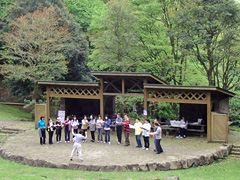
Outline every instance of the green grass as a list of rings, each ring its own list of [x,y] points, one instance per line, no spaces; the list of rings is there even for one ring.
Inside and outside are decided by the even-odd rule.
[[[238,126],[230,126],[230,128],[229,126],[230,130],[234,130],[240,132],[240,127]]]
[[[4,140],[4,136],[2,135],[0,135],[0,143],[3,138]]]
[[[31,120],[31,114],[23,110],[22,110],[19,108],[7,105],[1,105],[0,103],[0,120],[23,120],[21,119],[26,120]]]
[[[135,179],[140,179],[161,178],[165,177],[178,176],[182,180],[206,180],[204,179],[213,180],[235,180],[239,179],[240,175],[240,160],[232,158],[232,159],[229,158],[220,162],[212,164],[212,165],[194,168],[189,169],[185,170],[169,171],[142,172],[92,172],[72,170],[56,169],[46,168],[34,167],[23,165],[0,158],[0,177],[8,179],[8,178],[15,179],[43,179],[43,177],[47,177],[49,179],[78,179],[76,178],[85,179],[130,179],[128,178]],[[50,154],[54,156],[54,152]]]

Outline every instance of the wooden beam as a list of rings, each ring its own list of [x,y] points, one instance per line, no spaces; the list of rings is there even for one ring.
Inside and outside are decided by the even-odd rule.
[[[104,96],[131,96],[140,97],[144,97],[144,94],[136,93],[127,93],[123,94],[119,93],[103,93]]]
[[[46,114],[47,116],[45,120],[46,121],[46,125],[47,127],[48,120],[50,117],[50,88],[48,85],[46,88],[47,92],[46,101],[46,107],[47,105],[46,110],[47,111]]]
[[[207,92],[207,140],[208,142],[212,141],[211,122],[211,92]]]
[[[149,95],[148,94],[148,89],[146,88],[144,88],[144,110],[146,110],[148,114],[148,101],[147,100]],[[146,119],[148,116],[149,115],[144,115],[144,119]],[[147,83],[147,79],[144,79],[144,83]]]
[[[122,78],[122,94],[125,94],[125,80],[126,79]]]
[[[50,97],[64,98],[68,98],[83,99],[100,99],[100,96],[92,96],[86,95],[82,96],[80,95],[78,96],[74,95],[70,95],[56,94],[50,94]]]
[[[152,101],[161,102],[175,103],[179,103],[192,104],[207,104],[207,101],[192,100],[188,100],[174,99],[166,99],[152,98],[147,98],[147,102],[148,101],[154,102]]]
[[[104,88],[104,82],[103,77],[100,77],[100,90],[99,94],[100,98],[100,114],[102,117],[103,119],[104,117],[104,98],[103,94]]]

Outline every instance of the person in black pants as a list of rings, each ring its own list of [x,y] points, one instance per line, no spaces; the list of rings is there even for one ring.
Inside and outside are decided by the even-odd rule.
[[[41,116],[39,121],[38,122],[39,135],[40,139],[40,144],[42,144],[40,145],[45,144],[45,140],[46,136],[45,131],[45,123],[44,116]]]
[[[121,144],[122,134],[122,129],[123,121],[120,115],[120,112],[119,114],[118,112],[117,117],[115,121],[115,129],[117,132],[118,144]]]
[[[96,121],[93,115],[90,116],[89,127],[89,131],[90,129],[92,139],[91,142],[95,142],[95,137],[96,125]]]
[[[62,118],[58,117],[56,123],[56,142],[59,143],[61,142],[61,136],[62,130],[61,119]]]
[[[67,143],[68,142],[69,144],[70,140],[70,134],[71,126],[71,122],[69,118],[69,116],[67,116],[67,117],[63,124],[64,124],[65,128],[64,131],[65,129],[65,143]]]
[[[53,123],[51,118],[49,118],[49,120],[47,130],[49,134],[49,143],[50,145],[53,144],[52,139],[55,127],[54,123]]]

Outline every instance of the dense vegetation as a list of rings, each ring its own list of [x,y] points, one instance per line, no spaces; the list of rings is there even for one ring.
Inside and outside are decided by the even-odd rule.
[[[0,0],[0,63],[1,73],[4,77],[4,82],[8,84],[16,95],[25,95],[31,93],[32,99],[39,99],[37,92],[37,80],[67,80],[92,81],[89,71],[93,70],[112,71],[144,71],[153,73],[171,84],[180,85],[212,85],[236,92],[239,90],[240,70],[238,57],[240,52],[239,35],[240,11],[238,2],[234,0],[144,0],[64,0],[41,0],[37,1],[31,0]],[[231,112],[240,110],[240,106],[233,100]],[[240,115],[234,112],[233,119]]]

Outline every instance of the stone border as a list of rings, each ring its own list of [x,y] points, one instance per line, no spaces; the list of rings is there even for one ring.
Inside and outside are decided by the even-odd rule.
[[[68,169],[86,171],[112,172],[115,171],[161,171],[174,170],[187,169],[193,167],[201,166],[211,164],[215,161],[219,159],[223,159],[224,157],[228,156],[233,146],[234,145],[224,145],[226,146],[221,146],[219,149],[212,153],[207,154],[192,158],[184,159],[175,161],[163,162],[153,163],[139,164],[117,165],[108,165],[110,166],[102,165],[103,166],[96,165],[70,164],[56,164],[49,162],[45,160],[37,159],[30,159],[26,157],[22,156],[15,155],[7,152],[1,146],[0,149],[0,157],[12,161],[26,165],[28,165],[38,167],[59,168],[64,169]]]

